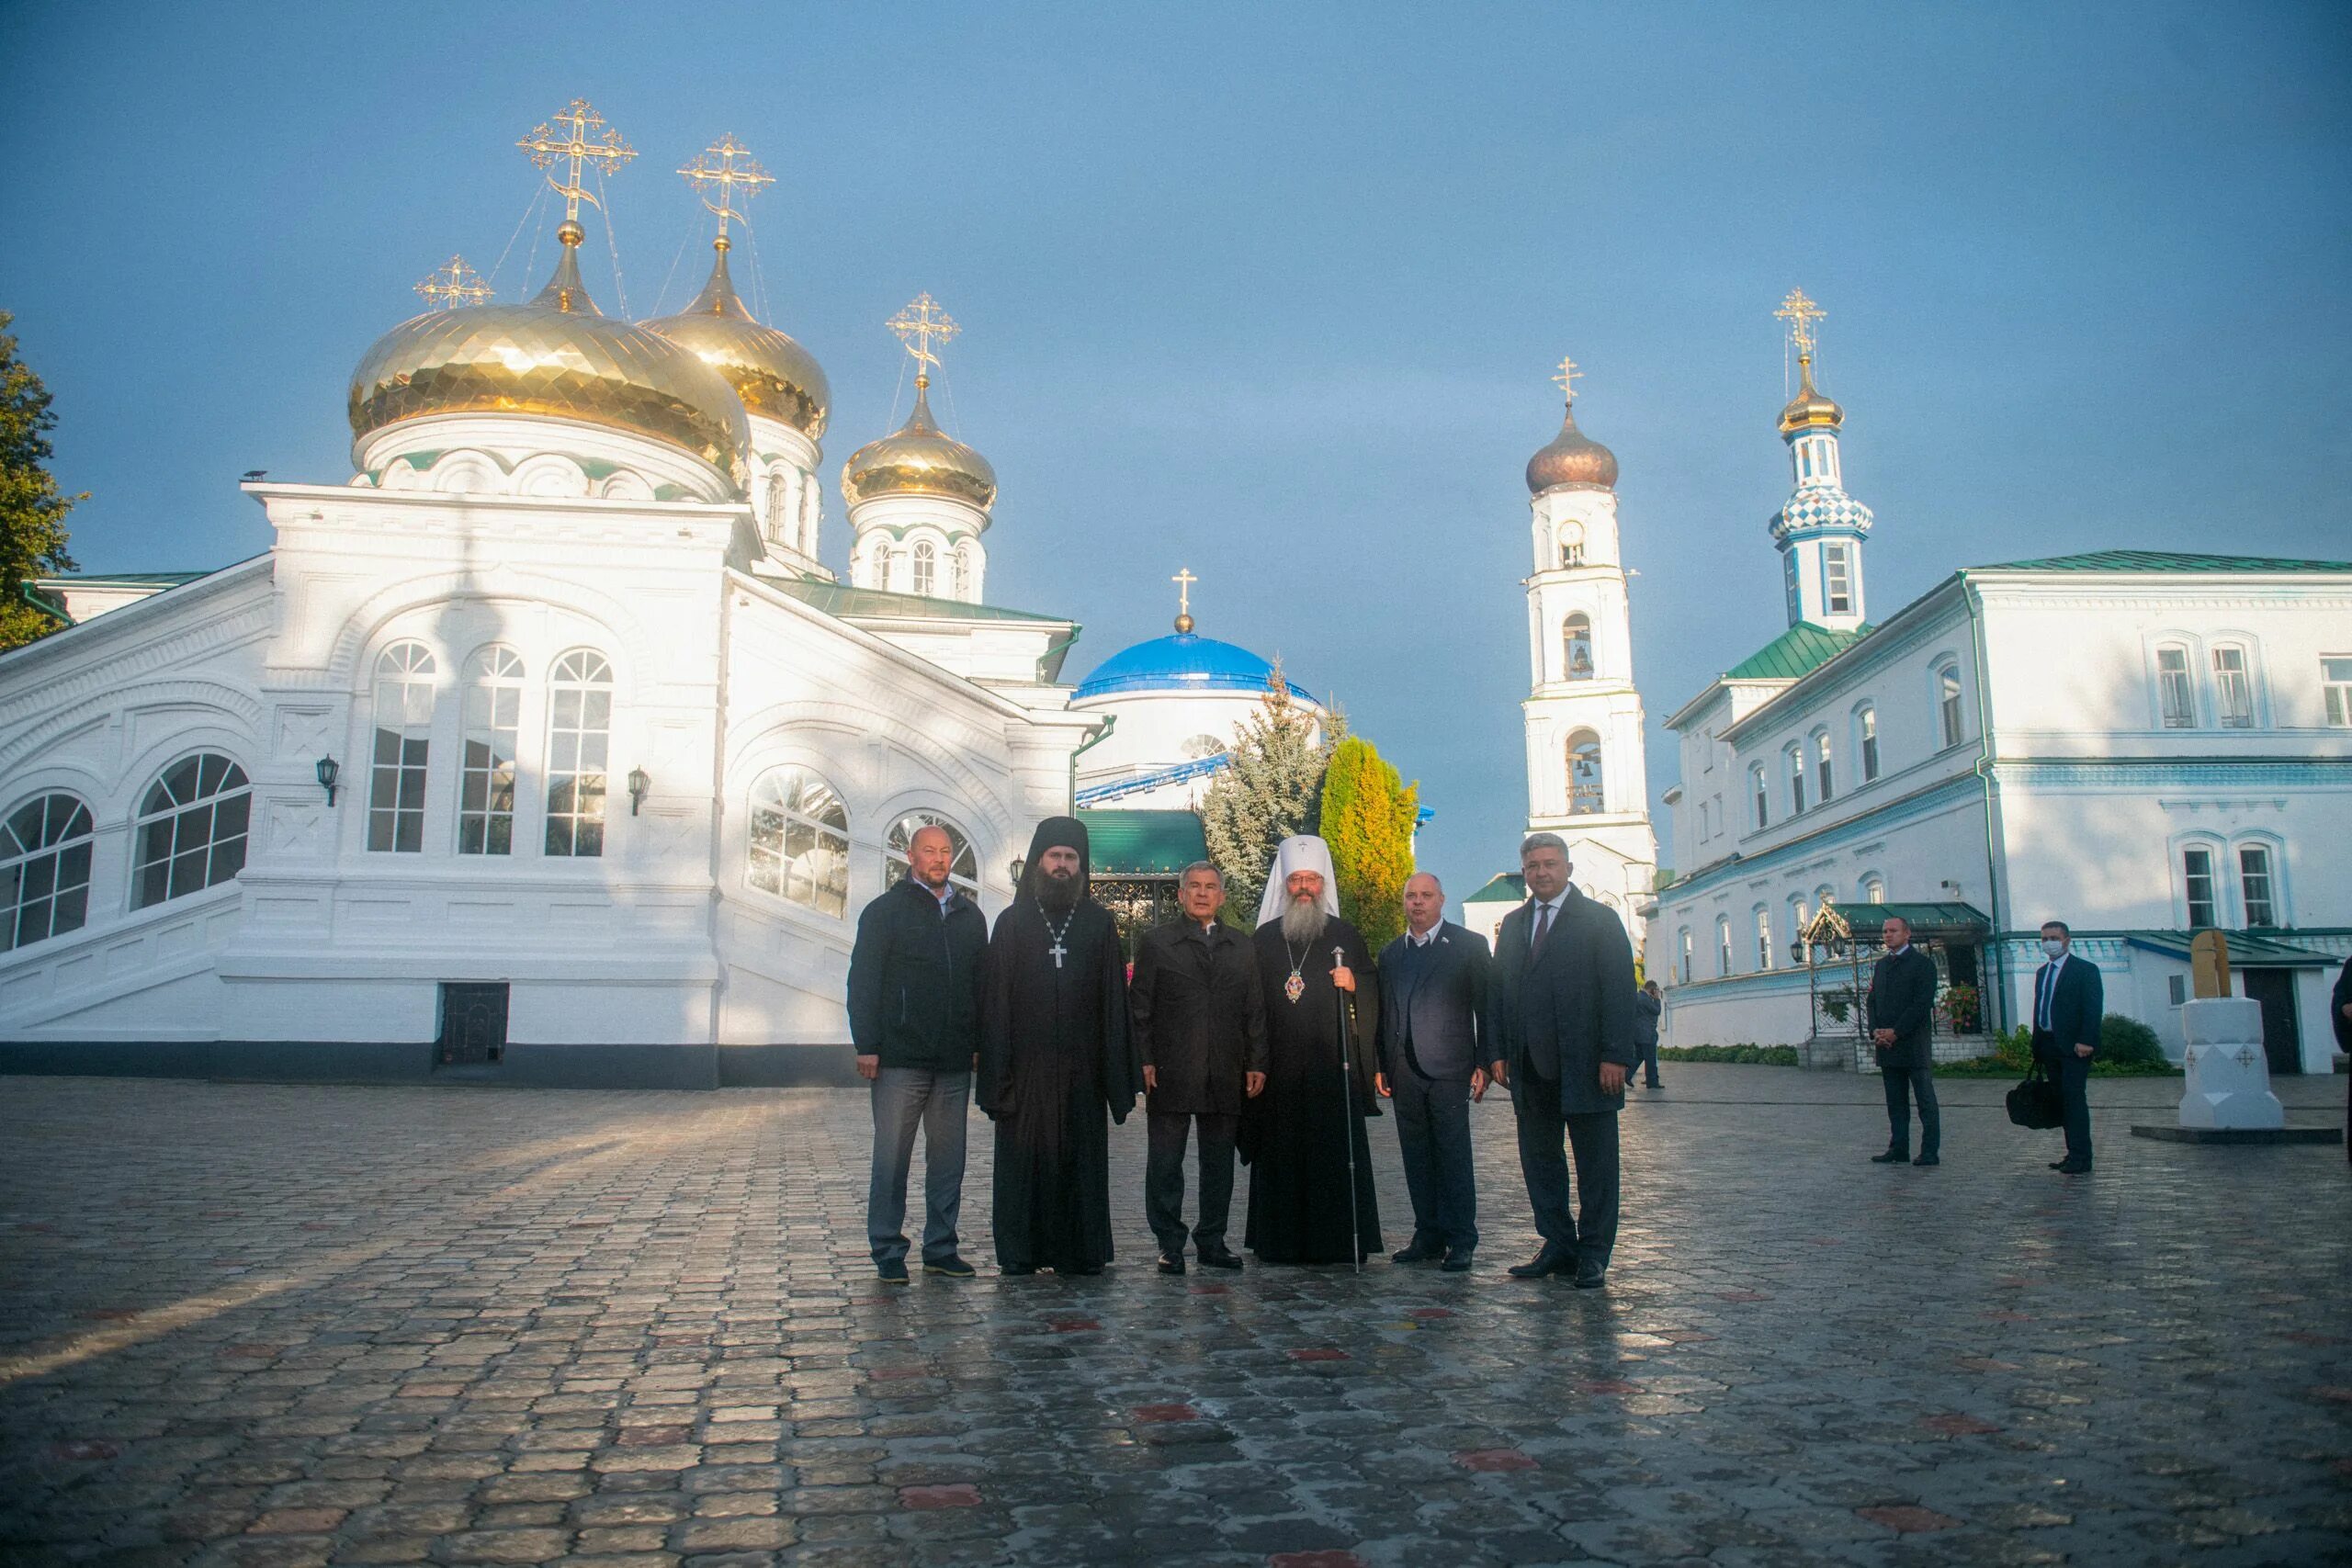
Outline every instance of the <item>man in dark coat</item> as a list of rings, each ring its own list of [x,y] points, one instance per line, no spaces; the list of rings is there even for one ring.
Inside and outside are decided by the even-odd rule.
[[[2051,1167],[2065,1174],[2085,1174],[2092,1169],[2093,1157],[2086,1083],[2099,1043],[2104,1014],[2103,979],[2096,964],[2070,956],[2071,932],[2064,921],[2049,920],[2040,930],[2046,960],[2036,975],[2030,1046],[2061,1089],[2066,1156]]]
[[[869,1241],[878,1277],[887,1284],[906,1284],[909,1241],[902,1232],[912,1148],[918,1126],[924,1132],[926,1167],[923,1263],[926,1272],[967,1280],[976,1272],[957,1255],[957,1230],[966,1154],[966,1122],[978,1046],[982,959],[988,938],[985,916],[949,879],[956,846],[944,828],[926,824],[908,844],[910,874],[868,904],[860,917],[848,975],[848,1012],[858,1073],[871,1082],[874,1135],[868,1203]]]
[[[1886,953],[1875,964],[1867,997],[1867,1018],[1883,1080],[1891,1132],[1888,1149],[1871,1157],[1874,1163],[1934,1167],[1939,1163],[1939,1110],[1932,1077],[1933,1010],[1938,976],[1934,960],[1912,944],[1910,925],[1902,916],[1888,916],[1883,923],[1882,935]],[[1917,1096],[1921,1133],[1920,1153],[1915,1160],[1910,1154],[1910,1101]]]
[[[1179,879],[1180,919],[1145,932],[1138,941],[1128,998],[1133,1033],[1148,1094],[1148,1150],[1146,1180],[1146,1213],[1159,1246],[1159,1269],[1167,1274],[1183,1274],[1186,1230],[1182,1218],[1185,1144],[1195,1127],[1199,1136],[1199,1209],[1190,1237],[1204,1266],[1233,1269],[1243,1266],[1226,1243],[1239,1121],[1246,1101],[1263,1091],[1267,1062],[1264,1003],[1251,942],[1218,919],[1226,896],[1221,874],[1205,860],[1186,867]]]
[[[1060,817],[1041,823],[1033,839],[1020,891],[997,923],[988,952],[978,1100],[995,1124],[993,1212],[998,1262],[1003,1274],[1027,1275],[1045,1266],[1067,1276],[1097,1274],[1114,1254],[1108,1192],[1108,1130],[1104,1115],[1123,1123],[1143,1086],[1128,1036],[1125,963],[1114,922],[1091,897],[1088,830],[1073,818]]]
[[[1483,938],[1442,919],[1444,893],[1435,875],[1416,872],[1402,889],[1407,929],[1379,954],[1379,1092],[1393,1101],[1415,1228],[1410,1243],[1391,1256],[1398,1264],[1440,1259],[1445,1271],[1466,1271],[1478,1240],[1469,1104],[1483,1097],[1487,1080],[1483,1036],[1490,953]]]
[[[1509,1269],[1515,1278],[1568,1274],[1579,1289],[1602,1286],[1618,1226],[1621,1179],[1618,1117],[1634,1062],[1634,966],[1630,943],[1618,915],[1572,886],[1566,843],[1556,834],[1539,831],[1521,843],[1522,874],[1530,899],[1504,918],[1490,970],[1489,1023],[1494,1077],[1512,1089],[1521,1163],[1543,1247],[1534,1259]],[[1580,1213],[1572,1215],[1565,1137],[1573,1153]]]
[[[1655,1089],[1661,1087],[1658,1066],[1658,1051],[1663,1004],[1660,987],[1655,980],[1648,980],[1641,987],[1634,998],[1635,1040],[1640,1066],[1645,1071],[1645,1088]]]
[[[1263,1000],[1269,1049],[1266,1088],[1244,1111],[1239,1154],[1253,1168],[1244,1244],[1263,1261],[1280,1263],[1356,1262],[1383,1248],[1364,1117],[1379,1114],[1370,1058],[1377,1034],[1378,1001],[1375,969],[1360,932],[1338,914],[1336,881],[1327,847],[1319,838],[1295,835],[1279,846],[1253,942]]]
[[[2348,959],[2334,985],[2331,999],[2331,1019],[2338,1049],[2352,1054],[2352,959]],[[2347,1115],[2346,1136],[2347,1159],[2352,1159],[2352,1091],[2347,1091]]]

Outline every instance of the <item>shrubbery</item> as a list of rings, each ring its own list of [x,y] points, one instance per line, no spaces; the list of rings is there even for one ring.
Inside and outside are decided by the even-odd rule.
[[[1762,1065],[1794,1067],[1802,1065],[1797,1047],[1783,1045],[1764,1046],[1752,1043],[1740,1043],[1727,1046],[1707,1045],[1686,1047],[1661,1047],[1657,1054],[1661,1061]]]
[[[2100,1050],[2091,1065],[2092,1077],[2177,1076],[2181,1070],[2168,1063],[2153,1029],[2136,1019],[2109,1013],[2102,1020]],[[1965,1061],[1936,1064],[1937,1076],[2021,1077],[2031,1068],[2030,1030],[2023,1026],[1996,1036],[1992,1054]]]

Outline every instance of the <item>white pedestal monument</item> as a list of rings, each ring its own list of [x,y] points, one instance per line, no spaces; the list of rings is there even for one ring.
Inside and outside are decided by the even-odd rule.
[[[2184,1129],[2277,1130],[2285,1126],[2284,1110],[2270,1086],[2260,1003],[2253,998],[2228,996],[2193,998],[2182,1006],[2182,1021],[2186,1037],[2185,1091],[2179,1109],[2179,1123]]]

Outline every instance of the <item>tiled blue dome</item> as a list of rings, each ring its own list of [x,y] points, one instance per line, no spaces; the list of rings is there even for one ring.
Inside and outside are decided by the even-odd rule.
[[[1134,645],[1103,660],[1077,689],[1072,701],[1125,693],[1232,691],[1264,692],[1272,671],[1269,661],[1234,644],[1182,632]],[[1311,695],[1294,682],[1286,682],[1293,696],[1311,702]]]

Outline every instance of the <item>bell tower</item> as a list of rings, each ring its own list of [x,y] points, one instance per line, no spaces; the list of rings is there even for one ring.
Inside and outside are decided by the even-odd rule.
[[[1783,558],[1783,582],[1789,625],[1808,622],[1833,631],[1855,631],[1866,622],[1861,548],[1873,523],[1872,512],[1843,491],[1839,437],[1843,420],[1842,408],[1815,387],[1812,369],[1818,340],[1815,324],[1826,314],[1799,289],[1792,291],[1775,315],[1790,322],[1789,336],[1800,367],[1800,389],[1780,416],[1779,428],[1789,448],[1795,488],[1789,501],[1770,521],[1771,536]]]

